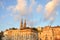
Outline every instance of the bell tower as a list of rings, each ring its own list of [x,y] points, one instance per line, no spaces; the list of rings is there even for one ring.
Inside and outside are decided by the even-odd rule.
[[[23,19],[21,19],[20,24],[20,29],[24,28],[23,27]]]
[[[26,28],[26,18],[24,21],[24,28]]]

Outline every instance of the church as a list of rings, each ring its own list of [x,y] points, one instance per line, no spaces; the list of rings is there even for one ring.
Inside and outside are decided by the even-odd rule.
[[[12,28],[12,30],[8,30],[4,32],[4,36],[6,36],[2,39],[5,40],[38,40],[38,32],[36,28],[34,28],[26,27],[26,19],[23,23],[23,20],[21,20],[20,27],[20,29],[13,30]]]

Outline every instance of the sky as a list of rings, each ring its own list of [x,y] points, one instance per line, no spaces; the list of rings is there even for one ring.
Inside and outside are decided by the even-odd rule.
[[[21,19],[23,19],[23,22],[26,18],[27,26],[31,27],[29,26],[34,27],[39,27],[37,26],[43,27],[48,25],[55,26],[59,25],[60,27],[60,0],[0,0],[0,31],[8,29],[13,27],[18,28],[20,27],[20,23]]]

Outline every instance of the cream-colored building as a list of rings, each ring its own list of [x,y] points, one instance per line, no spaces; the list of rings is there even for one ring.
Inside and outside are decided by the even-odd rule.
[[[21,24],[20,29],[14,30],[13,29],[11,30],[5,31],[4,34],[5,37],[3,39],[5,38],[5,40],[38,40],[38,33],[37,29],[33,28],[26,27],[26,20],[23,25],[23,22],[21,20]]]
[[[33,28],[26,27],[26,19],[23,25],[23,21],[21,21],[21,24],[19,25],[21,25],[19,29],[14,29],[16,30],[13,29],[5,31],[4,34],[3,40],[60,40],[60,26],[53,26],[55,27],[47,26],[43,27]]]
[[[60,40],[60,26],[56,26],[52,27],[50,26],[46,26],[42,28],[39,28],[42,30],[38,30],[38,34],[39,40]]]
[[[18,30],[11,30],[7,31],[4,33],[5,37],[9,38],[7,39],[16,40],[37,40],[38,39],[38,35],[36,30],[34,29],[32,29],[28,28],[30,29]]]

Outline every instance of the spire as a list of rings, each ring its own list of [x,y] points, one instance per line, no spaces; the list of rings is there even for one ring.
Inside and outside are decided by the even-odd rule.
[[[23,27],[23,19],[21,19],[20,25],[20,29],[24,28]]]
[[[26,20],[25,18],[24,24],[24,28],[26,28]]]

